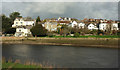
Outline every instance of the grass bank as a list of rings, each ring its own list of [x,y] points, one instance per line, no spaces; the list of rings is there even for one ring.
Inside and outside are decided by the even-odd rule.
[[[104,48],[102,47],[111,48],[118,48],[118,42],[119,38],[92,38],[94,37],[90,38],[73,38],[59,37],[55,38],[57,37],[36,37],[38,38],[32,37],[27,38],[21,37],[3,37],[2,39],[2,43],[5,44],[34,44],[49,45],[70,45],[75,46],[90,47],[97,47]]]
[[[2,70],[17,70],[17,69],[21,69],[21,70],[23,69],[24,70],[25,69],[25,70],[28,69],[29,70],[30,69],[30,70],[33,69],[34,70],[35,69],[35,70],[49,70],[53,68],[52,66],[48,66],[48,65],[42,65],[43,64],[36,63],[32,61],[26,61],[25,63],[21,63],[21,61],[19,59],[16,59],[14,62],[12,59],[8,59],[8,60],[5,59],[5,57],[2,58]],[[23,68],[21,69],[21,68]],[[49,69],[49,68],[51,68]],[[48,68],[48,69],[47,69]]]
[[[20,60],[18,60],[18,59],[13,62],[13,60],[11,59],[6,60],[4,56],[2,59],[2,69],[6,69],[17,68],[40,68],[42,70],[42,66],[38,65],[35,63],[29,61],[28,63],[28,61],[23,64],[22,65]]]
[[[92,35],[88,36],[81,36],[77,37],[71,36],[51,36],[54,38],[119,38],[119,36],[117,35],[102,35],[104,36],[96,35]]]
[[[18,63],[7,62],[9,63],[5,62],[7,63],[2,63],[2,67],[3,69],[7,68],[5,69],[9,68],[7,69],[12,68],[38,68],[42,70],[43,69],[39,66],[33,65],[26,65]]]

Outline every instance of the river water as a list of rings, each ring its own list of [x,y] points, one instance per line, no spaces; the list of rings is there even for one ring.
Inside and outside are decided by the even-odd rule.
[[[28,60],[31,61],[33,61],[37,63],[50,65],[56,68],[58,67],[61,68],[117,68],[118,66],[118,51],[117,49],[103,48],[94,48],[82,47],[66,46],[58,46],[42,45],[26,45],[16,44],[12,45],[8,44],[4,44],[2,47],[2,56],[6,58],[7,59],[12,58],[13,60],[20,59],[21,61],[21,63],[23,63]]]

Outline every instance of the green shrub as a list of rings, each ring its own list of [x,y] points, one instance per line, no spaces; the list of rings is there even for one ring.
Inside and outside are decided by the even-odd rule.
[[[74,37],[79,37],[80,35],[80,34],[76,32],[75,34],[74,32]]]
[[[46,36],[47,32],[47,31],[41,24],[37,24],[30,29],[30,30],[33,36],[37,37],[42,36]]]
[[[47,32],[47,36],[49,37],[53,37],[54,36],[52,32]]]

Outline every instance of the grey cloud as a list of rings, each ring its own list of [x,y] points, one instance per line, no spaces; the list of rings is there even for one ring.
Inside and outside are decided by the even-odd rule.
[[[79,3],[80,2],[77,3],[73,6],[68,7],[64,15],[70,16],[71,17],[75,17],[79,19],[88,18],[102,18],[113,19],[117,19],[118,11],[118,5],[117,4],[119,3],[115,2],[110,2],[104,3],[106,2],[99,2],[101,3],[97,2],[93,2],[95,3],[89,2],[85,3],[87,2],[81,2]]]
[[[102,18],[113,19],[117,19],[118,11],[118,6],[117,4],[119,3],[115,2],[3,2],[2,12],[5,14],[7,14],[7,15],[14,11],[16,11],[20,12],[22,16],[27,17],[25,16],[30,16],[34,18],[38,17],[36,16],[41,16],[41,18],[49,18],[62,16],[65,17],[72,17],[80,19],[87,18]]]
[[[120,0],[3,0],[3,2],[118,2]]]

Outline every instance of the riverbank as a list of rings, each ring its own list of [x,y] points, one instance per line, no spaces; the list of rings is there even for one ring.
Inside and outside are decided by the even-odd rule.
[[[120,38],[57,38],[51,37],[53,38],[47,37],[36,37],[38,38],[32,37],[27,38],[23,37],[2,37],[2,44],[31,44],[46,45],[65,45],[72,46],[70,45],[74,46],[87,47],[92,47],[107,48],[118,48],[118,39]]]
[[[16,70],[20,68],[25,69],[23,68],[31,69],[32,68],[42,70],[48,70],[44,68],[48,68],[46,67],[51,68],[53,67],[51,66],[46,66],[48,65],[44,66],[41,64],[30,61],[26,61],[24,64],[22,63],[21,62],[19,59],[17,59],[14,61],[11,59],[6,60],[3,56],[2,61],[2,70],[13,70],[11,69]]]

